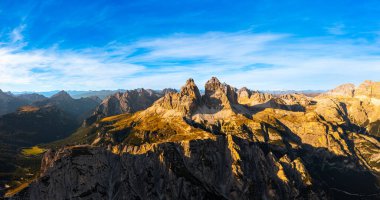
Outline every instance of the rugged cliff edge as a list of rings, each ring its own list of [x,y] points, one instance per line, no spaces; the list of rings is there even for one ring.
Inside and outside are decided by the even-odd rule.
[[[46,153],[43,159],[40,177],[19,193],[13,199],[342,199],[379,199],[380,148],[378,124],[380,107],[377,97],[372,91],[377,91],[376,85],[373,81],[353,90],[351,86],[339,88],[313,99],[299,94],[285,95],[278,97],[251,91],[245,88],[238,90],[213,78],[205,84],[205,95],[201,95],[193,80],[189,79],[179,93],[169,92],[155,102],[148,108],[133,114],[122,114],[104,118],[91,126],[93,130],[91,143],[67,147]]]

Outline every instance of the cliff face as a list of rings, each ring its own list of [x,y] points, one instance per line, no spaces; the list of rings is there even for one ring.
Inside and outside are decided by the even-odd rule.
[[[42,177],[39,182],[33,183],[23,195],[32,199],[172,199],[251,199],[255,197],[259,199],[273,199],[314,198],[323,197],[324,193],[314,193],[310,188],[311,183],[310,176],[300,160],[278,159],[272,154],[266,154],[257,146],[235,137],[229,136],[227,137],[219,137],[215,140],[197,140],[165,143],[126,149],[122,154],[115,154],[102,148],[86,146],[80,146],[62,149],[57,152],[49,152],[45,157],[42,170]]]
[[[379,106],[373,95],[369,98],[335,95],[328,94],[313,98],[297,94],[275,97],[242,89],[237,92],[229,85],[220,83],[215,77],[205,84],[205,94],[201,96],[197,87],[192,79],[188,80],[179,93],[169,92],[150,107],[134,114],[124,114],[103,118],[91,127],[97,127],[90,145],[66,147],[55,152],[46,153],[42,165],[41,176],[26,189],[14,198],[47,199],[288,199],[317,199],[378,198],[380,167],[380,144],[378,136]]]

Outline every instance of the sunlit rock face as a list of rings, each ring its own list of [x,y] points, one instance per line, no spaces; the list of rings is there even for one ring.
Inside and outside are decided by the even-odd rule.
[[[34,199],[66,199],[70,198],[87,199],[233,199],[248,199],[255,197],[270,199],[292,199],[298,196],[306,198],[314,198],[323,197],[323,193],[317,194],[307,188],[311,185],[310,176],[299,158],[292,161],[287,158],[278,160],[274,154],[266,155],[257,145],[250,145],[245,141],[231,136],[226,137],[219,137],[215,140],[199,140],[165,143],[145,146],[144,148],[127,148],[122,154],[115,154],[103,148],[84,146],[80,146],[62,149],[57,152],[49,152],[45,157],[42,170],[42,178],[37,182],[31,184],[29,189],[24,195]]]
[[[212,78],[205,84],[205,94],[201,96],[194,80],[189,79],[178,93],[170,92],[159,99],[148,108],[133,114],[124,114],[104,118],[91,126],[96,130],[91,136],[91,142],[80,146],[72,146],[47,153],[43,160],[40,177],[15,197],[37,199],[343,199],[359,197],[371,198],[378,192],[380,171],[379,112],[380,106],[374,93],[362,92],[361,86],[353,91],[351,85],[313,98],[298,94],[275,96],[251,91],[245,88],[236,91],[233,87],[221,83],[217,78]],[[372,82],[364,88],[373,87],[378,83]]]
[[[195,84],[193,79],[189,79],[186,83],[181,89],[179,93],[175,93],[171,92],[170,93],[166,93],[164,97],[157,101],[153,107],[158,108],[162,108],[171,110],[175,110],[181,114],[186,115],[190,114],[196,110],[198,106],[200,106],[202,102],[201,101],[201,96],[198,88]]]
[[[234,88],[227,84],[222,84],[216,77],[212,77],[205,85],[205,91],[204,100],[207,106],[211,107],[212,108],[221,108],[219,107],[231,108],[232,104],[236,104],[237,102],[237,95]]]
[[[367,80],[366,80],[356,88],[355,92],[355,96],[357,97],[361,97],[363,96],[371,98],[375,98],[380,99],[380,82],[375,82]]]
[[[355,89],[355,85],[350,83],[348,83],[339,86],[332,90],[331,90],[324,94],[321,95],[325,96],[329,96],[344,97],[353,97],[354,95]]]

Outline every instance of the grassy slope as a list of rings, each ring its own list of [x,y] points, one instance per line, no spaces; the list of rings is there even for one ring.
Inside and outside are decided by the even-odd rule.
[[[50,143],[42,144],[28,148],[20,148],[15,146],[3,144],[0,143],[0,166],[3,170],[0,174],[0,187],[6,184],[10,186],[6,191],[6,195],[11,195],[14,193],[16,193],[24,188],[33,180],[38,176],[40,168],[41,160],[44,152],[48,149],[57,149],[64,146],[87,143],[95,136],[94,131],[94,125],[89,127],[82,127],[68,137],[64,139],[58,140]]]

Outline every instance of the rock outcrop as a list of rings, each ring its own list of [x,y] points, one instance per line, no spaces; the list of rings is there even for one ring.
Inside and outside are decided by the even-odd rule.
[[[218,109],[222,107],[227,109],[232,108],[232,104],[237,104],[237,95],[234,88],[227,84],[222,84],[216,77],[212,77],[209,81],[206,82],[205,87],[205,95],[203,96],[205,104],[209,107],[212,108],[216,108]]]
[[[349,98],[354,96],[355,89],[355,85],[351,83],[347,83],[339,86],[334,89],[329,91],[326,93],[325,93],[321,95],[327,96],[344,97],[349,97]]]
[[[375,82],[367,80],[366,80],[356,88],[355,93],[355,97],[362,97],[364,96],[370,98],[375,98],[380,99],[380,82]]]
[[[164,97],[157,101],[153,107],[160,107],[166,109],[170,109],[175,110],[179,112],[184,115],[189,115],[194,112],[197,108],[197,107],[201,105],[201,96],[198,88],[195,84],[193,79],[189,79],[186,83],[181,89],[179,93],[174,93],[172,92],[166,93]]]
[[[266,199],[322,198],[325,194],[312,191],[310,185],[309,175],[299,158],[286,162],[280,161],[272,154],[267,155],[256,145],[250,145],[246,141],[233,137],[219,137],[215,140],[198,140],[167,143],[146,146],[145,148],[131,148],[120,154],[114,154],[102,148],[86,146],[79,146],[62,149],[57,152],[50,152],[45,155],[42,171],[42,177],[39,182],[32,183],[23,195],[32,199],[153,199],[250,199],[254,197]],[[63,180],[73,180],[64,184]]]
[[[241,104],[252,106],[260,104],[263,104],[274,98],[274,96],[270,94],[266,93],[262,93],[258,91],[252,91],[245,87],[242,88],[237,91],[238,98],[238,102]]]

